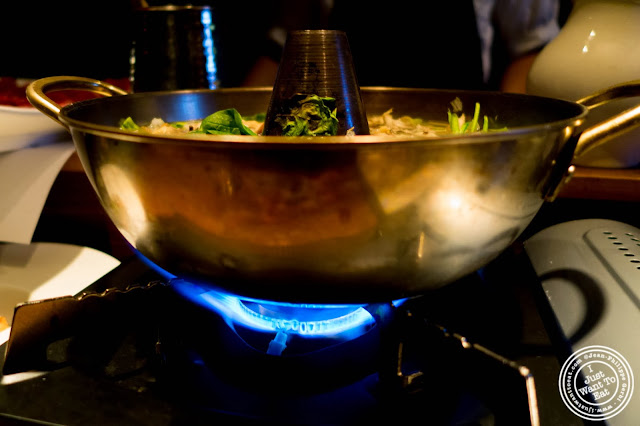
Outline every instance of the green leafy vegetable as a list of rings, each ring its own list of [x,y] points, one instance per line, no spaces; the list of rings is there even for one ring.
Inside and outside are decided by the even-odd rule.
[[[120,128],[124,130],[138,130],[140,127],[135,123],[131,117],[128,117],[122,121],[120,125]]]
[[[249,116],[245,116],[242,118],[246,121],[249,121],[264,122],[266,117],[266,113],[259,113]]]
[[[282,114],[276,117],[275,121],[282,127],[282,135],[287,136],[333,136],[337,135],[338,127],[338,120],[336,116],[335,99],[330,97],[320,97],[316,95],[303,95],[304,97],[298,101],[296,106],[291,109],[289,114]]]
[[[230,109],[220,110],[208,116],[204,119],[202,121],[199,129],[193,132],[195,133],[218,134],[224,134],[247,135],[255,136],[257,134],[243,124],[242,118],[236,109],[232,108]]]

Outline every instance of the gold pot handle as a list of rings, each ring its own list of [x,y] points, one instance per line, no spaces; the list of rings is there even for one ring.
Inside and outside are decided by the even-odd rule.
[[[579,138],[574,154],[574,160],[590,150],[607,142],[623,133],[640,125],[640,105],[626,110],[606,120],[583,131]],[[576,101],[591,110],[613,100],[640,96],[640,80],[635,80],[606,88],[600,91]]]
[[[87,91],[103,95],[108,97],[116,95],[125,95],[129,93],[126,91],[108,83],[98,80],[88,78],[71,76],[56,76],[39,79],[29,84],[26,90],[26,94],[27,98],[32,105],[41,112],[66,127],[69,127],[60,120],[59,115],[62,107],[45,95],[49,92],[67,90],[80,90]]]

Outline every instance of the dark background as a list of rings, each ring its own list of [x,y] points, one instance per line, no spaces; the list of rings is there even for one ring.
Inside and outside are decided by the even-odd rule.
[[[0,12],[0,44],[2,55],[0,62],[0,76],[35,78],[57,75],[73,75],[101,79],[111,78],[116,79],[129,77],[129,55],[132,37],[132,13],[138,1],[128,0],[59,0],[44,2],[3,2]],[[232,1],[174,1],[170,2],[148,1],[149,5],[179,4],[208,5],[212,7],[215,27],[214,34],[219,63],[219,76],[222,86],[230,87],[239,85],[256,58],[266,31],[271,22],[271,15],[274,3],[267,1],[236,2]]]
[[[0,45],[2,56],[0,63],[0,76],[35,78],[57,75],[72,75],[102,79],[117,79],[129,77],[129,54],[131,46],[132,12],[141,0],[59,0],[44,2],[4,1],[0,10]],[[218,76],[222,87],[233,87],[241,85],[246,75],[258,57],[265,52],[267,29],[275,22],[292,22],[313,19],[313,9],[308,2],[287,0],[269,1],[246,0],[242,2],[209,0],[191,1],[175,1],[147,0],[148,5],[174,4],[208,5],[212,7],[215,27],[214,33],[218,63]],[[571,0],[561,0],[560,22],[564,22],[571,6]],[[429,24],[429,19],[425,19],[425,25]]]

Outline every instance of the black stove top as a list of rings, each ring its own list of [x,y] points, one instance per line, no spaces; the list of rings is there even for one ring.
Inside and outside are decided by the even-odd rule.
[[[150,290],[105,304],[100,315],[75,326],[72,333],[41,347],[43,353],[32,358],[48,371],[19,381],[18,374],[6,374],[0,387],[0,421],[22,424],[33,423],[79,425],[144,425],[211,424],[216,421],[247,423],[341,424],[380,421],[418,421],[431,424],[531,424],[584,424],[564,407],[556,387],[561,362],[571,351],[564,342],[527,256],[515,245],[493,263],[458,282],[400,304],[384,303],[363,306],[375,321],[353,338],[336,340],[285,335],[286,348],[274,356],[267,348],[279,337],[235,325],[201,305],[183,297],[135,258],[127,261],[86,290],[95,291],[161,281]]]

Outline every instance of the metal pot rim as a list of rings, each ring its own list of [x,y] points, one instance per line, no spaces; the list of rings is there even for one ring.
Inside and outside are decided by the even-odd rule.
[[[70,114],[74,111],[98,103],[109,102],[109,98],[98,98],[74,103],[61,108],[57,119],[67,127],[94,134],[113,137],[131,142],[202,145],[212,143],[243,148],[276,147],[280,145],[298,149],[322,149],[331,148],[352,149],[357,146],[372,145],[429,143],[441,145],[495,142],[547,131],[551,129],[562,128],[584,119],[588,113],[588,109],[579,103],[530,95],[484,91],[472,91],[419,88],[379,87],[361,87],[361,92],[386,93],[392,92],[397,93],[450,93],[452,97],[462,93],[473,97],[474,93],[484,96],[496,96],[526,99],[538,98],[545,101],[564,104],[578,108],[579,113],[571,117],[532,125],[513,127],[501,132],[457,134],[424,137],[372,135],[299,137],[281,136],[213,135],[195,135],[179,136],[136,133],[116,127],[97,124],[72,118]],[[211,92],[207,89],[187,90],[125,94],[123,98],[134,99],[142,97],[183,96]],[[249,88],[217,88],[215,92],[238,93],[271,93],[271,87],[253,87]]]

